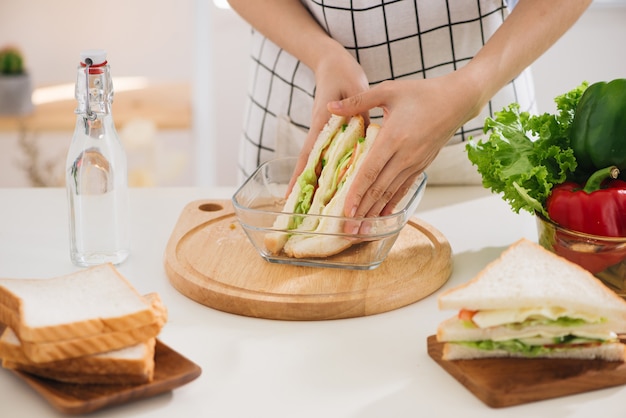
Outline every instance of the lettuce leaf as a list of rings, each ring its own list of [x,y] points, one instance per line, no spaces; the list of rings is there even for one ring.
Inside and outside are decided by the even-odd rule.
[[[486,142],[470,140],[466,146],[468,157],[483,178],[483,186],[502,196],[516,214],[522,209],[533,214],[537,211],[547,216],[545,206],[546,200],[554,186],[567,180],[575,171],[577,163],[569,143],[569,134],[576,107],[588,83],[584,81],[580,86],[563,95],[555,97],[557,112],[553,114],[532,115],[528,112],[521,112],[518,103],[513,103],[494,114],[494,118],[486,118],[483,131],[486,133],[491,132]]]
[[[520,353],[526,356],[531,357],[541,354],[561,350],[566,350],[568,345],[573,347],[578,344],[595,343],[602,343],[602,340],[593,339],[571,336],[559,337],[554,339],[553,343],[561,346],[530,345],[516,339],[501,341],[486,340],[474,341],[462,341],[454,343],[477,349],[490,351],[495,350],[503,350],[512,353]]]
[[[307,214],[310,209],[317,182],[317,176],[313,168],[308,168],[299,176],[298,181],[300,188],[300,194],[294,208],[294,213],[299,214]],[[304,218],[301,216],[293,216],[290,220],[288,227],[288,229],[295,229],[302,223]]]

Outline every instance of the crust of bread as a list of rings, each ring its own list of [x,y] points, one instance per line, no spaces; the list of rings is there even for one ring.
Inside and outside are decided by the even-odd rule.
[[[489,264],[475,277],[466,283],[443,292],[438,298],[439,309],[467,309],[471,310],[492,309],[512,309],[539,306],[557,306],[584,312],[599,312],[613,323],[621,325],[621,329],[613,329],[617,333],[626,331],[626,302],[603,284],[600,280],[581,267],[547,250],[538,244],[525,239],[521,239],[509,247],[495,260]]]
[[[536,358],[567,359],[572,359],[591,360],[595,359],[616,362],[623,362],[626,357],[626,347],[623,343],[606,343],[598,346],[578,348],[570,348],[551,352],[531,357],[523,355],[522,353],[514,353],[501,350],[482,350],[458,344],[450,343],[445,343],[443,348],[442,360],[468,360],[484,358],[524,358],[529,359]]]
[[[153,308],[110,263],[78,271],[72,274],[50,279],[0,279],[0,320],[15,331],[22,342],[44,342],[82,338],[89,335],[98,336],[104,333],[123,332],[149,326],[158,322]],[[83,306],[88,306],[90,316],[82,315]],[[75,321],[70,318],[81,317]]]
[[[114,350],[134,345],[155,337],[159,334],[161,328],[156,322],[155,324],[126,331],[106,333],[80,338],[44,343],[40,343],[22,342],[22,348],[28,359],[34,363],[38,363],[54,361],[72,358]]]
[[[151,382],[153,379],[153,374],[138,375],[128,374],[96,374],[92,375],[81,373],[76,374],[67,372],[60,372],[55,370],[51,371],[41,368],[36,368],[29,366],[16,364],[11,362],[7,362],[3,366],[5,368],[27,373],[44,378],[66,383],[83,384],[121,385],[137,385]]]
[[[3,367],[22,371],[59,381],[79,383],[143,383],[151,381],[153,377],[155,364],[154,359],[155,339],[153,338],[140,344],[113,351],[75,358],[43,363],[34,363],[24,356],[18,360],[3,359]]]
[[[131,385],[148,383],[152,381],[154,376],[154,366],[148,368],[142,373],[125,373],[121,371],[114,371],[110,373],[91,373],[65,371],[57,369],[46,369],[48,368],[15,363],[10,361],[3,361],[3,367],[27,373],[48,379],[67,383],[86,384],[111,384],[116,385],[120,384],[127,385]]]
[[[347,237],[325,236],[314,236],[308,235],[299,240],[294,240],[290,239],[286,244],[284,249],[286,254],[291,257],[297,258],[324,257],[340,253],[353,245],[357,240]]]

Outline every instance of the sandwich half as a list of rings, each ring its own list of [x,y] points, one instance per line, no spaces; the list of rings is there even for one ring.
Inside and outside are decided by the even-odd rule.
[[[624,361],[626,347],[618,340],[618,334],[626,331],[626,302],[609,289],[598,279],[580,267],[528,240],[522,239],[503,252],[500,257],[491,263],[473,279],[466,283],[442,293],[438,298],[439,308],[457,310],[458,314],[440,324],[437,331],[437,341],[444,342],[443,360],[473,359],[491,357],[554,358],[599,359],[609,361]]]
[[[287,256],[296,258],[325,257],[339,253],[355,243],[355,237],[344,233],[344,206],[347,193],[364,158],[369,151],[380,129],[378,125],[372,124],[365,130],[363,117],[355,116],[348,119],[333,114],[318,137],[304,169],[298,178],[282,210],[283,214],[278,216],[274,224],[274,229],[281,231],[265,235],[265,246],[273,255],[283,251]]]

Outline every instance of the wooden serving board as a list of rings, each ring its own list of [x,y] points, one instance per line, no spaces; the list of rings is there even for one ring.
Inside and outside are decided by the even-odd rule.
[[[262,258],[249,240],[236,218],[230,201],[199,200],[187,204],[180,216],[166,247],[164,263],[166,272],[173,286],[184,295],[204,305],[226,312],[247,316],[286,320],[324,320],[364,316],[389,311],[415,302],[431,294],[445,283],[451,274],[452,266],[450,245],[443,235],[433,227],[419,220],[410,220],[403,229],[385,261],[375,270],[346,270],[330,268],[308,267],[271,263]]]
[[[507,359],[501,358],[447,361],[442,359],[443,343],[438,342],[434,334],[427,339],[428,353],[439,365],[488,406],[495,408],[507,407],[591,391],[626,384],[626,363],[595,360],[553,359]]]
[[[197,365],[157,339],[155,349],[155,368],[152,382],[141,384],[128,385],[120,384],[81,384],[60,382],[40,377],[16,370],[9,370],[23,380],[57,410],[63,413],[71,415],[87,414],[101,409],[150,397],[170,391],[194,380],[201,375],[202,369]],[[6,326],[0,323],[0,335]]]

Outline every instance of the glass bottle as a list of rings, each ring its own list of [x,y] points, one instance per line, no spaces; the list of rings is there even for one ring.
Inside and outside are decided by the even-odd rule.
[[[66,162],[66,184],[69,208],[70,250],[72,262],[80,266],[88,266],[110,262],[114,264],[122,263],[129,256],[130,244],[127,167],[126,155],[114,125],[111,107],[113,96],[113,86],[105,50],[88,50],[80,53],[81,62],[77,69],[75,94],[78,104],[75,112],[77,116],[75,129]]]

